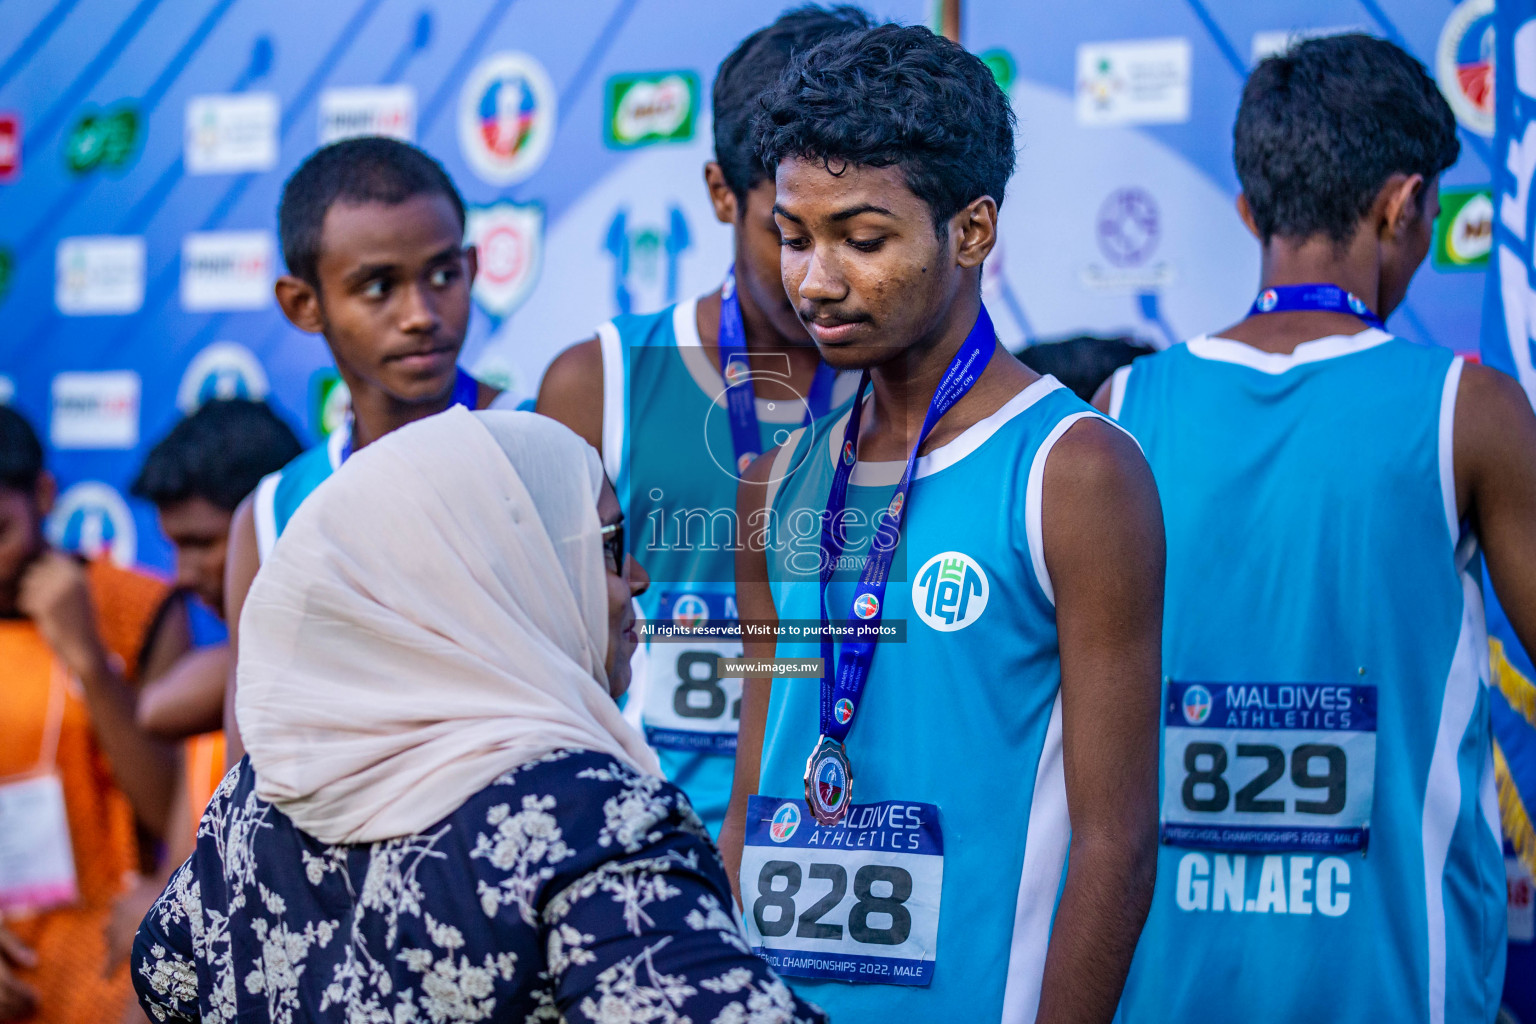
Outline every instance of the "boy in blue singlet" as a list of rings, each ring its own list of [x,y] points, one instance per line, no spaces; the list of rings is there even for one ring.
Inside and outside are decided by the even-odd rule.
[[[703,174],[719,221],[733,227],[735,257],[728,287],[649,315],[624,315],[598,328],[598,337],[567,349],[552,363],[541,385],[537,410],[570,426],[601,452],[632,527],[633,551],[653,580],[649,592],[640,599],[643,618],[699,625],[734,621],[733,553],[721,525],[734,507],[741,466],[847,395],[853,382],[834,382],[786,298],[779,275],[779,234],[773,218],[774,184],[752,148],[749,129],[758,96],[776,80],[793,54],[832,36],[869,27],[868,17],[852,6],[826,10],[811,5],[790,11],[743,41],[721,64],[712,89],[715,157]],[[711,831],[717,835],[729,797],[740,710],[741,680],[719,677],[716,658],[740,656],[739,641],[650,642],[642,652],[628,700],[671,781],[682,787]]]
[[[1481,598],[1482,562],[1523,643],[1536,644],[1536,418],[1515,381],[1445,350],[1393,338],[1381,323],[1400,303],[1431,242],[1439,176],[1458,156],[1455,119],[1433,81],[1415,59],[1382,39],[1351,34],[1305,42],[1255,68],[1246,87],[1234,131],[1240,214],[1263,248],[1260,290],[1247,319],[1118,370],[1096,399],[1141,441],[1163,497],[1168,553],[1161,827],[1163,843],[1153,907],[1127,984],[1121,1013],[1127,1024],[1195,1019],[1216,1022],[1492,1022],[1498,1010],[1505,948],[1505,879],[1491,760],[1488,657]]]
[[[445,170],[427,154],[406,143],[380,136],[336,142],[311,154],[286,183],[279,210],[279,236],[289,273],[275,281],[276,298],[286,317],[301,330],[322,335],[350,394],[351,414],[345,426],[262,483],[237,511],[231,528],[225,594],[232,653],[237,649],[239,613],[258,565],[300,503],[354,451],[401,426],[460,404],[476,408],[492,408],[502,393],[473,379],[456,365],[469,322],[476,253],[464,243],[464,202]],[[224,712],[229,761],[243,754],[234,720],[233,672]]]
[[[1150,899],[1155,853],[1156,724],[1163,573],[1161,519],[1152,478],[1133,441],[1052,378],[1031,372],[999,346],[980,298],[982,264],[996,243],[997,212],[1014,165],[1013,113],[983,62],[923,28],[887,26],[825,42],[799,56],[765,100],[755,131],[760,155],[774,169],[783,285],[829,366],[861,372],[859,401],[793,436],[746,472],[737,513],[753,529],[736,563],[741,617],[802,632],[747,642],[747,657],[821,658],[821,678],[748,679],[732,805],[722,837],[752,945],[837,1021],[1109,1021]],[[828,626],[852,641],[819,640]]]

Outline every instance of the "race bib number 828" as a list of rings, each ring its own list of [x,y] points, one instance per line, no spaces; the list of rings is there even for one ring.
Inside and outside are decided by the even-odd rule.
[[[867,983],[927,986],[933,978],[943,877],[943,846],[937,806],[896,801],[852,806],[845,821],[834,827],[817,826],[800,798],[783,799],[755,796],[749,799],[747,833],[739,879],[750,946],[781,974]]]

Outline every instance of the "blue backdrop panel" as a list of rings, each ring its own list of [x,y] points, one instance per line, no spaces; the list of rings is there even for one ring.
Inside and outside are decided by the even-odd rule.
[[[529,396],[551,356],[621,309],[646,310],[715,287],[728,260],[729,230],[713,221],[700,173],[711,152],[707,98],[715,67],[738,39],[789,5],[707,0],[335,0],[0,0],[0,389],[58,443],[51,462],[70,492],[53,525],[60,538],[162,568],[170,558],[148,508],[121,496],[147,449],[199,395],[265,392],[312,439],[322,431],[329,359],[321,341],[289,327],[270,300],[277,198],[284,179],[336,124],[406,133],[445,163],[474,209],[486,268],[465,360],[473,370]],[[986,274],[987,299],[1009,344],[1081,330],[1131,332],[1159,343],[1226,325],[1240,316],[1257,279],[1257,251],[1235,216],[1229,129],[1258,35],[1355,27],[1399,40],[1433,68],[1442,31],[1458,9],[1446,0],[1104,0],[1092,6],[964,0],[963,42],[995,65],[1020,114],[1020,164],[1002,211],[1002,243]],[[1412,339],[1475,350],[1482,294],[1482,275],[1427,265],[1391,327]],[[1180,117],[1124,108],[1113,60],[1082,73],[1083,54],[1151,40],[1156,55],[1188,51],[1187,70],[1154,87],[1153,106],[1189,97]],[[1464,159],[1446,177],[1447,188],[1488,186],[1487,140],[1464,131]],[[928,22],[931,0],[879,0],[866,5],[882,18]],[[1104,109],[1083,114],[1101,89]]]

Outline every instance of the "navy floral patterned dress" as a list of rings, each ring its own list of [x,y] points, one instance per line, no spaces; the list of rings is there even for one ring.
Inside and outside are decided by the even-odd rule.
[[[433,827],[417,835],[364,845],[326,845],[298,829],[283,813],[257,797],[248,760],[227,774],[200,823],[196,852],[175,875],[139,930],[133,953],[133,977],[141,1002],[153,1020],[295,1024],[320,1021],[374,1024],[579,1021],[606,1024],[771,1024],[826,1021],[821,1011],[797,998],[745,944],[718,854],[680,789],[597,753],[567,750],[519,767],[498,778]]]

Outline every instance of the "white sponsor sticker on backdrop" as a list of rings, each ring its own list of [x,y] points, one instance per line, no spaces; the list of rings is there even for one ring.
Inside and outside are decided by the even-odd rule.
[[[186,234],[182,243],[181,302],[183,309],[192,312],[263,309],[273,301],[275,242],[270,232],[207,232]]]
[[[1268,57],[1286,52],[1294,45],[1307,40],[1351,33],[1368,31],[1362,26],[1354,25],[1323,28],[1302,28],[1283,30],[1269,30],[1256,32],[1252,37],[1250,59],[1252,64],[1256,64]]]
[[[1506,857],[1506,873],[1509,939],[1513,942],[1530,943],[1536,940],[1536,880],[1518,857]]]
[[[321,93],[319,103],[319,142],[323,145],[348,138],[362,136],[383,136],[414,142],[416,123],[416,91],[409,85],[390,86],[339,88],[327,89]]]
[[[1182,38],[1080,44],[1077,51],[1076,111],[1078,123],[1091,126],[1173,123],[1187,122],[1190,117],[1192,55],[1189,40]]]
[[[49,435],[52,446],[58,449],[130,449],[138,444],[141,383],[140,375],[131,371],[106,371],[102,372],[69,372],[57,374],[52,383],[52,409]]]
[[[61,314],[74,316],[135,313],[140,309],[144,299],[145,247],[143,238],[136,236],[79,236],[61,239],[56,251],[56,304]]]
[[[185,129],[185,167],[189,174],[253,172],[267,171],[275,167],[278,159],[279,99],[272,93],[241,93],[195,96],[188,101]]]

